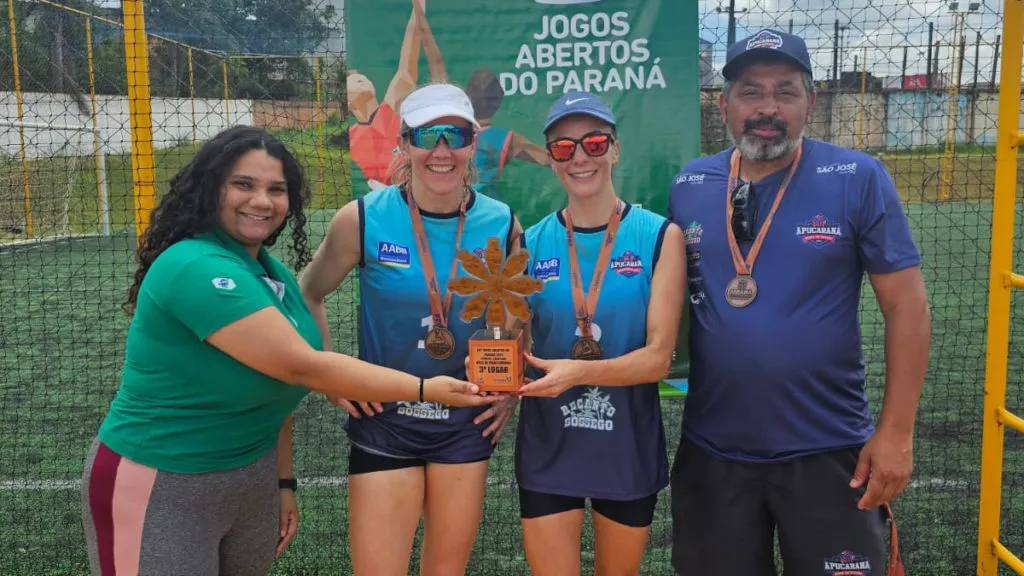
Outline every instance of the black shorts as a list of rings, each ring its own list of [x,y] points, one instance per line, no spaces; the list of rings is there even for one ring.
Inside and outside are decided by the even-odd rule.
[[[400,458],[376,454],[362,449],[352,443],[350,450],[348,472],[351,475],[418,467],[425,467],[429,461],[417,458]],[[485,461],[490,457],[485,457],[465,463]]]
[[[752,576],[775,576],[774,555],[774,536],[777,529],[786,576],[830,576],[834,574],[885,574],[889,553],[887,545],[888,515],[886,507],[860,511],[856,506],[866,487],[855,489],[849,487],[859,454],[859,448],[844,449],[781,462],[764,464],[724,461],[702,450],[684,437],[680,444],[673,467],[671,481],[673,527],[672,565],[679,574],[740,574]]]
[[[649,526],[653,521],[657,500],[657,493],[640,499],[625,501],[590,498],[591,506],[594,511],[614,522],[632,527],[641,528]],[[585,509],[586,498],[549,494],[531,491],[519,487],[520,516],[524,519],[536,518],[577,509]]]

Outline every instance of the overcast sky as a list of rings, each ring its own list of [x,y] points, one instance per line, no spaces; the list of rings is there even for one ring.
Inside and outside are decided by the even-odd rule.
[[[952,67],[950,44],[953,40],[953,19],[946,0],[736,0],[737,39],[742,38],[764,27],[776,27],[785,31],[792,19],[794,32],[804,37],[810,49],[817,79],[827,79],[832,66],[834,27],[836,18],[844,27],[840,68],[847,71],[854,71],[854,55],[858,60],[858,70],[866,56],[867,70],[878,77],[900,75],[904,45],[908,45],[907,74],[924,74],[927,67],[928,22],[934,23],[933,41],[940,41],[939,64],[940,72],[949,73]],[[975,67],[974,44],[978,32],[982,37],[978,63],[981,80],[990,78],[997,37],[1001,32],[1002,3],[998,0],[979,0],[981,10],[966,15],[964,30],[967,40],[962,76],[963,84],[972,82]],[[699,0],[700,36],[714,45],[714,67],[717,72],[724,62],[727,38],[727,9],[729,0]],[[94,0],[98,5],[119,6],[120,0]],[[968,2],[960,2],[961,9],[966,9]]]
[[[868,71],[876,76],[899,75],[902,64],[904,45],[908,45],[907,74],[926,73],[927,64],[928,22],[934,23],[933,41],[941,42],[939,67],[942,72],[949,73],[951,69],[950,44],[953,40],[953,18],[947,1],[933,0],[736,0],[737,40],[764,27],[776,27],[786,32],[792,18],[794,32],[804,37],[810,50],[816,78],[827,79],[832,65],[834,25],[836,19],[850,30],[843,31],[843,52],[839,66],[846,71],[854,70],[853,56],[857,56],[859,64],[866,57]],[[978,12],[966,14],[964,31],[967,41],[962,76],[963,84],[971,83],[974,72],[974,45],[977,33],[982,34],[979,53],[980,79],[990,78],[996,40],[1001,31],[1002,2],[983,0]],[[714,43],[714,68],[720,70],[724,60],[726,47],[728,0],[699,0],[701,38]],[[966,10],[968,2],[960,2],[960,9]]]

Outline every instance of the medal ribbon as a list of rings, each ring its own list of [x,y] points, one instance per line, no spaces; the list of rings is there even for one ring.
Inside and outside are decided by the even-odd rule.
[[[418,206],[411,191],[406,190],[407,201],[416,239],[416,243],[420,256],[430,302],[431,312],[435,326],[447,327],[447,313],[450,308],[452,293],[448,290],[442,307],[440,292],[426,232]],[[469,195],[465,194],[459,208],[459,219],[455,244],[455,253],[459,252],[466,216],[466,207]],[[457,256],[452,262],[449,278],[455,275],[457,269],[458,261]]]
[[[573,229],[571,218],[567,209],[563,212],[567,233],[567,242],[570,259],[570,272],[574,305],[577,311],[577,322],[583,338],[593,338],[591,327],[604,277],[609,261],[624,207],[624,203],[616,198],[616,207],[607,225],[592,279],[587,295],[584,297]]]
[[[734,211],[731,195],[737,184],[740,165],[740,155],[738,150],[734,150],[731,157],[731,166],[726,197],[727,208],[726,212],[727,218],[726,225],[728,241],[736,273],[742,276],[750,276],[755,262],[774,217],[789,184],[799,164],[802,154],[802,142],[798,146],[790,169],[781,185],[775,198],[772,207],[751,248],[745,261],[738,245],[732,225],[732,219]]]

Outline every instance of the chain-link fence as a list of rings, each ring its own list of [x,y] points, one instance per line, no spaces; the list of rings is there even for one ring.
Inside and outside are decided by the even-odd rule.
[[[128,321],[120,309],[134,268],[135,220],[125,41],[120,2],[8,0],[10,26],[0,33],[0,122],[0,472],[0,574],[86,574],[78,488],[85,453],[117,387]],[[879,156],[893,175],[923,254],[933,316],[933,353],[916,432],[915,477],[895,508],[906,563],[911,574],[962,576],[974,572],[985,348],[985,323],[1001,23],[1000,6],[903,0],[701,0],[699,30],[679,33],[699,33],[702,150],[709,154],[729,145],[717,108],[726,45],[765,26],[802,35],[810,47],[818,93],[808,135]],[[332,214],[351,197],[343,13],[341,0],[253,0],[244,2],[145,0],[157,195],[204,140],[233,123],[271,128],[297,153],[313,183],[312,246],[318,245]],[[295,450],[302,516],[298,537],[274,568],[277,574],[349,574],[345,486],[347,442],[341,430],[342,412],[313,396],[296,411]],[[511,434],[506,434],[492,462],[483,521],[469,571],[474,574],[525,574],[511,459]],[[1001,540],[1011,545],[1024,542],[1024,441],[1008,436]],[[865,290],[862,326],[870,394],[877,415],[884,380],[884,323],[869,287]],[[327,302],[337,350],[356,353],[356,279],[350,278]],[[670,518],[667,490],[659,504],[644,574],[669,574]],[[1023,409],[1021,320],[1012,322],[1008,408]],[[671,451],[680,435],[681,399],[664,399]],[[591,531],[585,533],[584,566],[592,565]],[[1018,305],[1013,319],[1024,319]]]

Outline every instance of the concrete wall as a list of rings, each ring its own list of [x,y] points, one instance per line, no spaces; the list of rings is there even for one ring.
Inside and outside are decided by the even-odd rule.
[[[341,103],[336,101],[330,102],[324,102],[322,112],[318,107],[315,101],[273,101],[257,100],[252,102],[252,121],[254,125],[272,128],[314,128],[319,118],[325,121],[333,114],[341,115]]]
[[[810,136],[853,148],[943,147],[947,131],[948,97],[945,91],[893,91],[865,94],[863,100],[858,92],[820,92],[806,132]],[[152,98],[153,143],[158,149],[192,141],[194,124],[197,138],[202,141],[230,125],[249,124],[274,128],[307,128],[315,126],[316,106],[314,102],[229,100],[230,119],[225,118],[225,102],[221,99],[196,99],[194,105],[188,98]],[[990,145],[995,144],[998,96],[995,92],[961,93],[958,104],[957,141]],[[84,99],[85,115],[71,96],[62,94],[25,93],[23,97],[24,121],[35,124],[78,126],[91,125],[88,99]],[[63,154],[87,155],[92,153],[92,135],[88,132],[33,128],[25,128],[26,152],[30,158]],[[130,152],[130,133],[127,96],[99,96],[97,102],[105,154]],[[718,91],[707,90],[701,92],[702,114],[702,142],[705,151],[720,149],[729,144],[718,108]],[[18,128],[0,125],[0,157],[16,157],[19,150]],[[17,120],[15,100],[13,92],[0,92],[0,122]],[[324,113],[341,112],[339,102],[324,103]],[[1019,126],[1024,126],[1024,109],[1023,105]]]
[[[248,100],[230,100],[227,105],[230,118],[225,117],[225,100],[197,99],[194,103],[186,98],[152,98],[151,111],[154,146],[158,149],[192,141],[194,125],[197,138],[201,141],[210,137],[230,125],[252,123],[252,102]],[[87,114],[83,114],[75,100],[67,94],[24,93],[23,98],[23,122],[51,126],[91,126],[91,104],[87,96],[84,102]],[[26,152],[29,158],[62,154],[90,155],[93,149],[93,133],[47,128],[24,128]],[[106,154],[117,154],[129,152],[131,148],[128,98],[124,96],[98,96],[97,101],[99,125]],[[0,156],[15,157],[19,154],[19,129],[11,126],[0,126]],[[12,122],[18,119],[14,92],[0,92],[0,120]]]
[[[806,133],[810,137],[830,141],[849,148],[896,148],[943,147],[949,127],[950,112],[948,92],[942,91],[888,91],[881,93],[868,93],[863,96],[856,92],[819,92]],[[991,145],[995,143],[998,106],[998,94],[986,92],[966,92],[958,94],[956,116],[956,142]],[[719,91],[705,91],[701,93],[702,111],[702,137],[705,151],[715,150],[729,144],[718,108]],[[1022,111],[1019,125],[1024,127],[1024,105]]]

